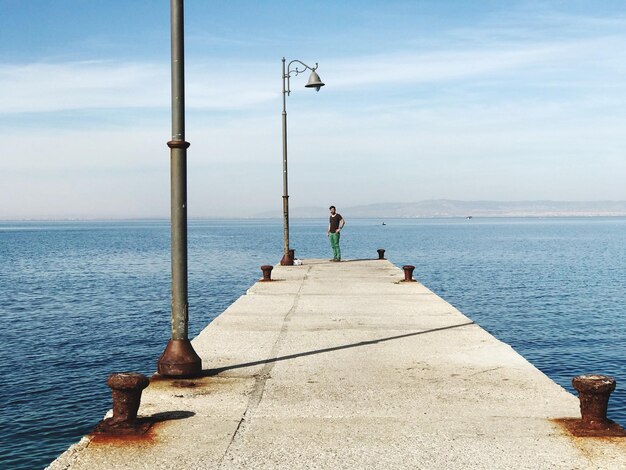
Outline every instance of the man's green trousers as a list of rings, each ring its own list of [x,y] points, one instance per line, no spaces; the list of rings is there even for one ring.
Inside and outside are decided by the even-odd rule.
[[[333,252],[333,260],[339,261],[341,258],[341,254],[339,242],[340,242],[340,235],[339,231],[334,233],[330,233],[329,236],[330,242]]]

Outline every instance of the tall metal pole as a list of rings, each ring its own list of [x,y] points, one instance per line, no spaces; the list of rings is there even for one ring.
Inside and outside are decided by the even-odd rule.
[[[171,338],[165,350],[158,361],[158,373],[167,376],[190,376],[199,374],[202,369],[201,359],[196,353],[188,338],[188,282],[187,259],[187,149],[190,144],[185,141],[184,62],[184,0],[171,0],[171,70],[172,92],[172,139],[167,144],[170,149],[171,169],[171,259],[172,281],[172,319]]]
[[[283,104],[282,119],[282,132],[283,154],[283,215],[284,237],[284,254],[281,260],[281,265],[293,265],[293,259],[289,252],[289,225],[288,182],[287,157],[287,123],[286,100],[286,96],[288,92],[286,85],[286,81],[288,77],[285,66],[285,59],[283,56],[282,61]]]
[[[283,56],[282,61],[282,86],[283,99],[282,122],[283,164],[283,215],[284,237],[284,253],[281,261],[281,265],[294,265],[293,252],[289,247],[289,207],[287,157],[287,123],[286,98],[290,93],[290,78],[292,72],[297,76],[307,70],[311,70],[311,75],[307,84],[305,87],[319,89],[324,85],[316,71],[318,65],[316,62],[315,67],[311,67],[299,60],[295,59],[291,61],[286,66],[286,60]],[[291,70],[291,65],[296,63],[295,69]],[[305,67],[301,70],[299,66]]]

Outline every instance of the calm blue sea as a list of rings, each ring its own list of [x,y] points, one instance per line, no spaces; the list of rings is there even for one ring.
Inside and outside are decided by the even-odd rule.
[[[23,469],[42,468],[93,427],[110,407],[110,391],[104,383],[109,372],[131,370],[151,375],[170,335],[170,265],[168,220],[104,222],[0,222],[0,313],[4,329],[0,346],[0,468]],[[626,425],[626,218],[471,219],[384,220],[349,220],[342,234],[343,258],[377,258],[376,248],[386,248],[386,257],[396,265],[415,264],[415,277],[503,341],[508,343],[561,385],[573,392],[569,381],[577,374],[593,372],[615,375],[619,385],[610,402],[610,417]],[[260,265],[277,263],[282,254],[282,222],[278,220],[196,220],[189,223],[189,270],[190,336],[194,336],[261,276]],[[291,243],[300,258],[330,257],[330,250],[325,234],[327,220],[291,220]]]

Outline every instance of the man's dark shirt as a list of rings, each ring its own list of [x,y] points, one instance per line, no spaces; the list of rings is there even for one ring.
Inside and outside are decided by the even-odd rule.
[[[330,229],[330,233],[335,233],[339,228],[340,221],[342,220],[342,216],[338,213],[336,213],[334,217],[332,216],[329,217],[329,221],[330,225],[329,224]]]

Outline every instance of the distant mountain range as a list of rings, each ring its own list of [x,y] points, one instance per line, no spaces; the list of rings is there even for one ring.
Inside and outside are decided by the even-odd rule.
[[[465,201],[441,199],[406,203],[384,203],[364,205],[349,207],[338,207],[338,211],[348,218],[419,218],[442,217],[554,217],[562,216],[626,216],[626,201]],[[328,211],[326,207],[295,207],[290,209],[290,218],[318,218],[325,217]],[[258,217],[283,217],[280,210],[258,214]]]

